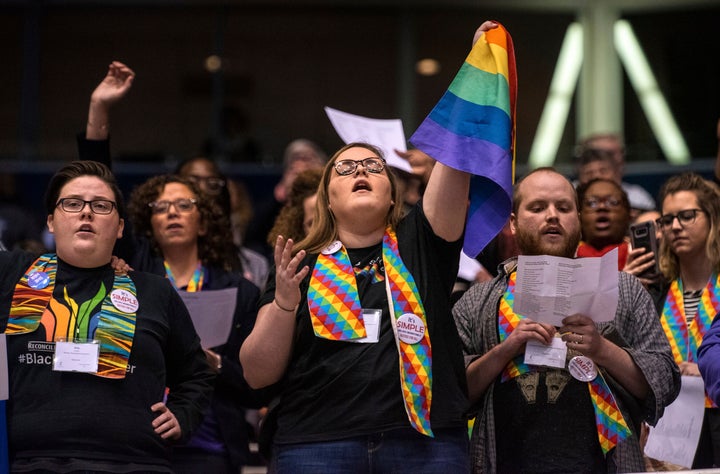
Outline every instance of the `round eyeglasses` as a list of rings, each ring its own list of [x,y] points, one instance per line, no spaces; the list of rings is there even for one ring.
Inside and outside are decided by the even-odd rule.
[[[353,174],[357,169],[358,165],[362,164],[362,165],[367,172],[374,173],[381,173],[385,166],[385,160],[377,157],[371,157],[360,160],[356,160],[346,159],[338,161],[335,163],[334,167],[337,173],[342,176]]]
[[[195,175],[186,175],[185,178],[201,187],[205,191],[211,194],[215,194],[219,193],[226,184],[225,180],[221,178],[217,177],[206,177]]]
[[[584,205],[591,209],[598,209],[602,205],[608,208],[616,208],[622,204],[622,200],[612,197],[591,197],[584,200]]]
[[[181,213],[187,213],[192,211],[195,207],[197,203],[197,199],[180,198],[173,201],[165,200],[151,202],[147,205],[152,209],[152,214],[161,214],[168,213],[171,206],[174,206],[177,211]]]
[[[116,203],[112,201],[100,199],[88,201],[77,198],[62,198],[56,203],[56,207],[60,207],[63,211],[71,213],[79,213],[84,209],[86,205],[89,205],[91,210],[94,214],[107,215],[111,213],[116,206]]]
[[[676,214],[666,214],[657,219],[658,225],[665,231],[671,229],[676,217],[681,227],[689,226],[695,223],[698,212],[706,212],[701,209],[688,209],[679,212]]]

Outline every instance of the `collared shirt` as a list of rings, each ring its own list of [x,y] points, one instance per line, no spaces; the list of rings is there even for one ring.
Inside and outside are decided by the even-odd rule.
[[[628,352],[647,380],[650,391],[636,411],[628,408],[637,401],[627,393],[615,393],[624,416],[631,426],[646,421],[653,426],[661,416],[665,407],[675,399],[680,389],[680,374],[662,329],[651,298],[636,278],[624,272],[619,273],[619,301],[614,321],[597,324],[599,332]],[[467,291],[454,307],[453,314],[462,343],[466,366],[500,343],[498,333],[498,305],[506,289],[509,275],[516,268],[517,260],[513,258],[501,264],[499,275],[490,282],[476,284]],[[493,397],[494,383],[486,391],[481,400],[476,403],[477,415],[471,441],[471,452],[474,472],[495,473],[497,466],[495,456],[495,422]],[[619,472],[644,471],[643,457],[639,446],[638,433],[629,437],[612,452],[612,461]]]

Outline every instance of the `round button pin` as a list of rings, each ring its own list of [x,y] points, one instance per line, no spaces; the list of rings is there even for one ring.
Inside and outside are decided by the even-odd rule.
[[[336,240],[323,249],[321,252],[324,255],[331,255],[333,254],[342,248],[342,243],[338,240]]]
[[[50,278],[48,274],[42,271],[35,271],[28,275],[28,284],[31,288],[36,289],[42,289],[46,288],[49,284]]]
[[[401,341],[410,344],[414,344],[422,340],[425,334],[425,326],[421,318],[411,313],[405,313],[397,319],[396,326],[398,337]]]
[[[593,361],[589,358],[585,356],[574,356],[568,363],[568,370],[574,378],[582,382],[589,382],[593,380],[597,377],[597,370]]]
[[[137,311],[139,304],[135,296],[130,292],[126,290],[120,289],[116,289],[111,292],[110,296],[113,306],[123,313],[133,313]]]

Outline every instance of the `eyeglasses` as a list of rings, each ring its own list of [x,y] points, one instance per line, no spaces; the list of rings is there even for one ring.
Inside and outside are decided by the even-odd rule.
[[[584,205],[591,209],[595,209],[599,208],[601,204],[609,208],[615,208],[621,205],[622,201],[616,198],[612,197],[598,198],[600,197],[592,197],[584,200]]]
[[[225,180],[221,178],[217,177],[206,177],[195,175],[188,175],[184,177],[194,183],[202,187],[206,192],[210,193],[215,194],[219,193],[226,184]]]
[[[357,169],[358,165],[362,164],[365,170],[371,173],[381,173],[385,166],[385,160],[377,157],[372,157],[359,160],[352,160],[348,159],[337,161],[334,166],[337,173],[342,176],[348,175],[354,173]]]
[[[183,213],[188,213],[192,211],[196,205],[197,201],[196,199],[180,198],[173,201],[164,200],[151,202],[147,205],[152,209],[152,214],[163,214],[169,212],[171,204],[177,211]]]
[[[666,214],[657,219],[658,225],[662,227],[663,230],[669,230],[673,225],[675,218],[677,218],[680,225],[684,227],[694,224],[698,212],[705,212],[701,209],[688,209],[679,212],[676,214]]]
[[[116,203],[112,201],[100,199],[88,201],[77,198],[62,198],[56,203],[56,207],[60,207],[63,211],[71,213],[79,213],[84,209],[86,204],[89,204],[91,210],[94,214],[107,215],[111,213],[116,206]]]

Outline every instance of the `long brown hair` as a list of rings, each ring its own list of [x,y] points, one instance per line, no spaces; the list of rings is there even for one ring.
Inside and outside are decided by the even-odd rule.
[[[338,239],[338,231],[334,216],[329,206],[328,188],[331,176],[334,171],[335,162],[339,155],[351,148],[365,148],[380,158],[384,158],[382,152],[376,147],[367,143],[355,142],[346,145],[338,150],[325,165],[318,190],[314,221],[311,229],[307,236],[294,247],[295,252],[303,249],[310,253],[316,253],[334,241]],[[402,203],[399,189],[397,185],[397,179],[390,167],[386,165],[384,170],[388,176],[391,186],[391,200],[396,203]],[[386,217],[386,223],[395,228],[402,216],[402,206],[397,204],[391,206]]]

